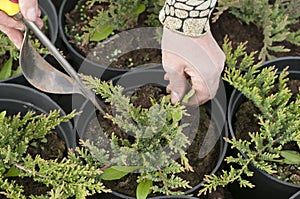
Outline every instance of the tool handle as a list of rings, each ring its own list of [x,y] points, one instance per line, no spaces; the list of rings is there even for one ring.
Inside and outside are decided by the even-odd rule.
[[[13,16],[20,12],[19,3],[18,5],[18,0],[0,0],[0,10],[4,12],[10,16]]]

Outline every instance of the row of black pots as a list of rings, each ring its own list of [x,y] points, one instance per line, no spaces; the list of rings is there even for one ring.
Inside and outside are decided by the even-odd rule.
[[[7,83],[0,83],[0,110],[7,110],[9,114],[14,114],[18,112],[25,113],[30,110],[46,113],[54,109],[60,109],[62,114],[65,114],[63,110],[51,99],[46,95],[34,89],[25,86]],[[264,172],[252,167],[255,174],[251,181],[257,186],[253,189],[239,189],[235,183],[231,188],[231,192],[234,196],[234,198],[255,198],[253,197],[292,199],[299,197],[299,193],[295,193],[300,190],[300,186],[284,182],[269,175]],[[150,71],[142,70],[124,74],[117,83],[127,88],[138,86],[149,83],[153,83],[166,84],[163,79],[163,71],[159,70],[154,70]],[[300,57],[288,57],[286,58],[280,58],[263,64],[263,67],[274,65],[278,68],[279,72],[285,67],[289,66],[290,77],[294,79],[300,79],[299,72],[297,68],[300,64]],[[92,105],[86,100],[80,108],[83,112],[82,115],[75,120],[75,128],[80,138],[83,134],[89,120],[95,112]],[[232,122],[233,116],[240,104],[245,100],[244,96],[235,90],[234,90],[230,99],[227,113],[229,129],[231,136],[234,136],[234,130],[232,126]],[[73,131],[70,123],[63,123],[58,128],[59,135],[65,140],[68,147],[75,147],[76,143],[75,132]],[[212,115],[212,118],[217,122],[219,131],[223,133],[221,137],[226,136],[227,128],[223,125],[225,121],[225,117],[217,98],[211,101],[218,106],[216,114]],[[215,173],[218,169],[223,160],[226,150],[227,145],[220,139],[222,146],[220,149],[220,155],[218,163],[212,173]],[[101,195],[101,198],[129,198],[119,193],[113,192],[112,195]],[[200,187],[195,187],[186,193],[188,194],[192,194]],[[175,198],[170,196],[166,198]],[[157,79],[155,81],[153,77]]]
[[[9,114],[14,114],[18,112],[24,113],[29,110],[35,110],[39,112],[48,112],[54,109],[60,109],[62,114],[66,113],[48,96],[33,89],[19,85],[4,83],[0,83],[0,90],[1,110],[7,110]],[[287,183],[279,180],[269,175],[264,172],[252,167],[255,174],[251,180],[256,184],[256,188],[252,189],[240,189],[235,183],[230,187],[235,198],[270,198],[295,199],[300,198],[300,186]],[[48,16],[48,21],[50,33],[50,39],[55,43],[58,34],[58,25],[60,23],[59,33],[60,37],[64,40],[64,44],[68,47],[71,54],[76,55],[76,51],[72,51],[73,47],[65,41],[66,37],[63,31],[63,12],[71,9],[72,3],[66,0],[62,2],[59,13],[59,23],[55,9],[50,1],[40,1],[40,7],[43,13]],[[262,67],[274,65],[280,70],[285,67],[289,66],[290,77],[300,79],[299,73],[300,57],[287,57],[277,59],[264,63]],[[227,90],[233,90],[232,94],[227,92],[227,95],[230,96],[227,115],[230,136],[234,136],[234,131],[232,127],[232,119],[238,107],[245,99],[243,95],[231,88]],[[66,140],[67,146],[73,148],[76,144],[76,137],[71,125],[71,123],[63,123],[58,128],[59,135]],[[88,74],[103,74],[102,68],[79,56],[79,58],[73,58],[79,67],[83,62],[87,68]],[[75,128],[79,133],[83,133],[83,128],[87,121],[80,117],[75,120]],[[220,109],[217,121],[223,121],[224,107],[223,105],[224,99],[214,100]],[[9,82],[28,85],[22,74],[16,78],[9,79],[4,82]],[[222,161],[226,151],[226,144],[222,140],[223,145],[220,149],[220,159],[214,171],[218,169]],[[113,192],[113,194],[108,196],[101,195],[107,198],[129,198],[119,193]],[[68,106],[68,110],[74,107],[69,97],[62,106]],[[153,77],[163,78],[156,74],[150,76],[139,76],[143,80],[149,78],[153,81]],[[117,75],[122,74],[127,71],[120,71],[108,75],[107,79]],[[226,136],[226,126],[219,126],[219,130]],[[91,105],[86,101],[80,109],[85,110]],[[89,118],[89,115],[84,115],[93,113],[94,112],[84,111],[83,118]],[[193,193],[198,187],[190,190],[186,193]],[[126,73],[122,79],[132,76]],[[193,198],[188,196],[183,196],[179,198]],[[159,197],[162,198],[177,198],[175,197]]]
[[[10,114],[15,114],[16,112],[20,112],[24,113],[29,110],[35,110],[39,112],[48,112],[53,109],[61,109],[49,97],[33,89],[21,86],[22,85],[6,84],[0,84],[1,95],[0,96],[2,106],[1,110],[7,109]],[[237,188],[235,184],[231,188],[235,198],[251,198],[259,196],[263,196],[265,198],[271,198],[281,196],[278,198],[287,198],[300,189],[299,186],[283,182],[253,167],[252,168],[255,172],[255,176],[251,179],[255,185],[256,183],[256,188],[252,189],[243,189]],[[153,76],[159,79],[155,81],[162,82],[163,71],[150,71],[150,75],[143,71],[140,75],[138,71],[132,73],[128,73],[122,76],[121,85],[128,87],[131,87],[135,85],[129,85],[126,83],[134,83],[138,86],[144,83],[153,82]],[[299,73],[297,68],[300,63],[300,59],[296,57],[292,58],[283,58],[268,62],[263,65],[264,66],[276,65],[280,71],[284,67],[288,65],[290,66],[289,71],[291,77],[296,79],[299,78]],[[229,101],[228,114],[229,127],[231,135],[234,136],[234,132],[232,126],[232,117],[237,109],[237,108],[245,98],[238,91],[234,90]],[[80,110],[83,110],[83,115],[75,121],[75,128],[82,134],[90,116],[84,115],[85,113],[90,114],[94,112],[90,111],[86,111],[88,107],[94,108],[86,101]],[[75,141],[75,134],[71,132],[71,128],[70,123],[61,125],[64,127],[59,127],[58,133],[65,139],[68,146],[70,147],[74,147]],[[221,149],[221,157],[218,164],[213,172],[217,170],[221,163],[226,149]],[[114,198],[127,198],[124,195],[114,192],[113,191]],[[295,198],[298,196],[293,196],[290,198]],[[222,115],[222,110],[219,114]],[[108,197],[112,197],[110,194]],[[133,79],[137,81],[132,81]]]
[[[229,186],[230,191],[234,198],[247,198],[245,199],[261,198],[272,199],[270,198],[291,199],[296,199],[300,197],[300,186],[282,181],[251,165],[251,170],[254,171],[254,175],[250,180],[256,187],[251,189],[240,188],[238,184],[234,183]],[[135,86],[140,86],[146,83],[153,82],[159,82],[159,84],[164,84],[162,74],[164,74],[156,70],[150,71],[150,75],[143,70],[139,71],[138,70],[125,74],[113,80],[126,88],[131,88]],[[300,57],[284,57],[265,62],[261,67],[275,66],[278,70],[279,74],[286,66],[289,66],[289,78],[296,79],[300,79],[300,73],[299,69],[300,63]],[[233,119],[236,112],[241,103],[246,99],[241,93],[234,89],[230,95],[230,99],[228,105],[227,117],[230,136],[234,137],[235,135],[233,127]],[[87,100],[80,109],[85,114],[83,118],[77,118],[75,122],[75,127],[78,133],[79,137],[83,137],[84,131],[90,119],[94,116],[93,107]],[[131,198],[119,193],[113,191],[113,195],[100,195],[104,198]],[[218,103],[220,112],[214,115],[222,114],[222,107],[218,101],[222,101],[222,95],[217,95],[216,100]],[[192,189],[186,193],[193,193],[193,189]],[[222,117],[217,120],[218,121],[222,121]],[[217,168],[221,165],[217,165],[216,170]],[[89,119],[82,119],[87,118]]]
[[[23,85],[7,83],[0,83],[0,111],[6,110],[9,116],[20,112],[22,115],[29,111],[34,111],[37,113],[48,113],[52,110],[61,110],[61,115],[65,115],[65,113],[60,106],[47,95],[38,91],[35,89]],[[91,118],[94,118],[95,114],[95,110],[93,105],[88,100],[84,100],[83,104],[79,101],[77,101],[77,105],[82,106],[78,109],[83,113],[75,119],[74,130],[72,127],[71,122],[63,123],[58,126],[56,130],[61,139],[65,141],[68,148],[73,148],[77,146],[77,134],[82,137]],[[139,87],[143,85],[151,83],[160,84],[160,86],[165,87],[167,83],[163,78],[164,71],[160,70],[144,70],[125,74],[117,79],[115,79],[117,85],[121,85],[127,88]],[[223,161],[227,148],[227,144],[223,141],[222,137],[228,137],[228,132],[225,120],[225,113],[221,107],[217,99],[216,99],[207,104],[207,108],[210,113],[214,112],[215,113],[210,115],[216,124],[219,137],[220,144],[218,161],[215,167],[211,173],[216,173]],[[102,194],[93,197],[102,198],[134,198],[113,191],[112,194]],[[204,183],[203,180],[200,184],[187,191],[186,194],[196,196],[200,187]],[[187,198],[192,199],[193,197],[185,195],[183,196],[167,196],[153,197],[153,199],[164,198]],[[201,198],[208,198],[205,196],[201,196]],[[132,81],[133,79],[139,81]]]
[[[31,86],[22,75],[5,80],[0,85],[0,110],[6,110],[10,116],[11,115],[18,113],[24,114],[29,111],[32,110],[38,113],[48,113],[52,110],[60,110],[62,115],[65,115],[66,108],[64,106],[68,106],[67,110],[70,110],[74,108],[70,100],[70,95],[68,97],[65,105],[61,104],[59,105],[56,96],[53,101],[53,95],[40,92]],[[63,10],[69,10],[75,5],[76,1],[63,1],[59,17],[60,21],[57,24],[57,15],[54,7],[50,0],[38,1],[43,14],[48,16],[48,23],[50,39],[55,45],[57,41],[58,24],[60,24],[60,35],[63,39],[65,44],[68,48],[68,52],[72,54],[71,59],[75,67],[84,64],[86,74],[95,74],[95,76],[103,78],[104,74],[106,80],[129,71],[118,69],[112,71],[105,69],[105,67],[92,63],[84,58],[74,50],[66,40],[63,30],[63,22],[62,18],[63,14]],[[88,122],[85,113],[93,113],[95,112],[86,111],[86,106],[91,105],[86,101],[80,110],[84,110],[80,117],[77,118],[74,125],[76,130],[72,129],[72,125],[71,122],[63,123],[56,128],[58,135],[65,141],[68,148],[73,148],[77,146],[76,137],[77,129],[82,128],[80,122]],[[226,153],[227,145],[221,137],[229,135],[225,123],[225,113],[217,100],[213,100],[207,107],[216,107],[218,113],[216,116],[212,115],[212,118],[216,121],[220,137],[219,139],[220,143],[219,156],[217,164],[213,170],[212,173],[216,172],[220,166]],[[139,86],[146,83],[145,80],[149,80],[147,83],[154,81],[154,77],[160,82],[164,82],[166,87],[166,83],[163,79],[163,70],[158,71],[152,71],[150,75],[145,71],[141,72],[144,74],[135,73],[127,76],[132,77],[136,80],[140,79],[141,82],[134,81],[135,85],[131,86]],[[112,195],[102,195],[99,197],[110,198],[129,198],[129,197],[113,191]],[[185,193],[188,194],[194,194],[196,197],[199,187],[204,183],[203,181],[198,185]],[[188,198],[192,199],[193,197],[184,195],[185,196],[168,196],[154,197],[157,198]],[[53,61],[53,58],[44,57],[49,61]],[[123,81],[127,74],[122,77]],[[83,128],[80,133],[84,132]],[[161,68],[159,65],[157,68]],[[78,55],[79,59],[76,58]],[[207,198],[203,196],[202,198]]]

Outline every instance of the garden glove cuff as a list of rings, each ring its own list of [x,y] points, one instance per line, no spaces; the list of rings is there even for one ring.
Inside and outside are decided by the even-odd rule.
[[[166,91],[171,92],[171,97],[172,103],[174,103],[181,100],[188,90],[189,83],[191,84],[191,88],[195,90],[195,94],[190,98],[189,103],[191,105],[200,105],[213,98],[217,91],[221,74],[224,66],[225,59],[225,55],[218,45],[209,31],[203,36],[195,38],[176,33],[165,28],[163,32],[162,47],[162,60],[165,73],[165,79],[170,81]]]
[[[184,1],[180,0],[166,0],[164,5],[160,12],[159,19],[162,24],[167,28],[175,32],[194,37],[197,37],[202,35],[209,31],[210,27],[209,26],[209,22],[210,16],[216,4],[216,0],[189,0]]]

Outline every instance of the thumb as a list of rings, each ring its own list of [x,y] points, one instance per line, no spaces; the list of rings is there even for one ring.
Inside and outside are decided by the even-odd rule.
[[[187,89],[187,81],[185,76],[183,73],[172,70],[168,70],[165,76],[165,80],[169,80],[169,84],[167,87],[167,92],[171,93],[171,101],[173,104],[179,102],[183,97],[184,96]]]
[[[23,39],[23,34],[19,31],[13,28],[8,27],[1,25],[0,26],[0,30],[6,34],[9,38],[15,45],[18,49],[20,49]]]
[[[31,21],[36,21],[36,20],[38,17],[38,1],[36,0],[19,0],[19,4],[22,15],[27,19]]]
[[[186,77],[178,74],[176,75],[171,75],[170,78],[170,82],[167,88],[171,93],[171,102],[174,104],[180,101],[182,101],[181,100],[185,94],[187,86]]]
[[[171,102],[174,103],[181,101],[187,89],[188,85],[186,77],[186,72],[185,74],[184,67],[185,63],[180,56],[177,55],[168,51],[163,50],[162,53],[162,59],[163,67],[166,73],[165,75],[165,79],[169,81],[169,85],[167,87],[167,92],[171,93]]]

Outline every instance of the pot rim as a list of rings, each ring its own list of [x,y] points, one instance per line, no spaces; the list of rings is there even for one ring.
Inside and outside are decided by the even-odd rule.
[[[29,100],[23,100],[24,98],[25,97],[21,96],[17,98],[10,97],[1,98],[1,100],[4,100],[21,104],[31,107],[40,112],[46,114],[51,110],[58,110],[60,111],[60,115],[66,115],[66,114],[62,108],[54,101],[47,95],[32,88],[23,85],[11,83],[0,83],[0,88],[3,87],[8,87],[10,91],[16,90],[14,92],[24,91],[25,94],[28,95],[32,96],[36,96],[36,101],[45,100],[47,104],[39,104]],[[61,134],[62,138],[65,141],[67,149],[72,148],[76,148],[75,135],[73,131],[73,128],[70,121],[67,122],[63,122],[55,128],[58,128]],[[41,106],[45,106],[49,107],[49,110],[46,110],[46,108]]]

